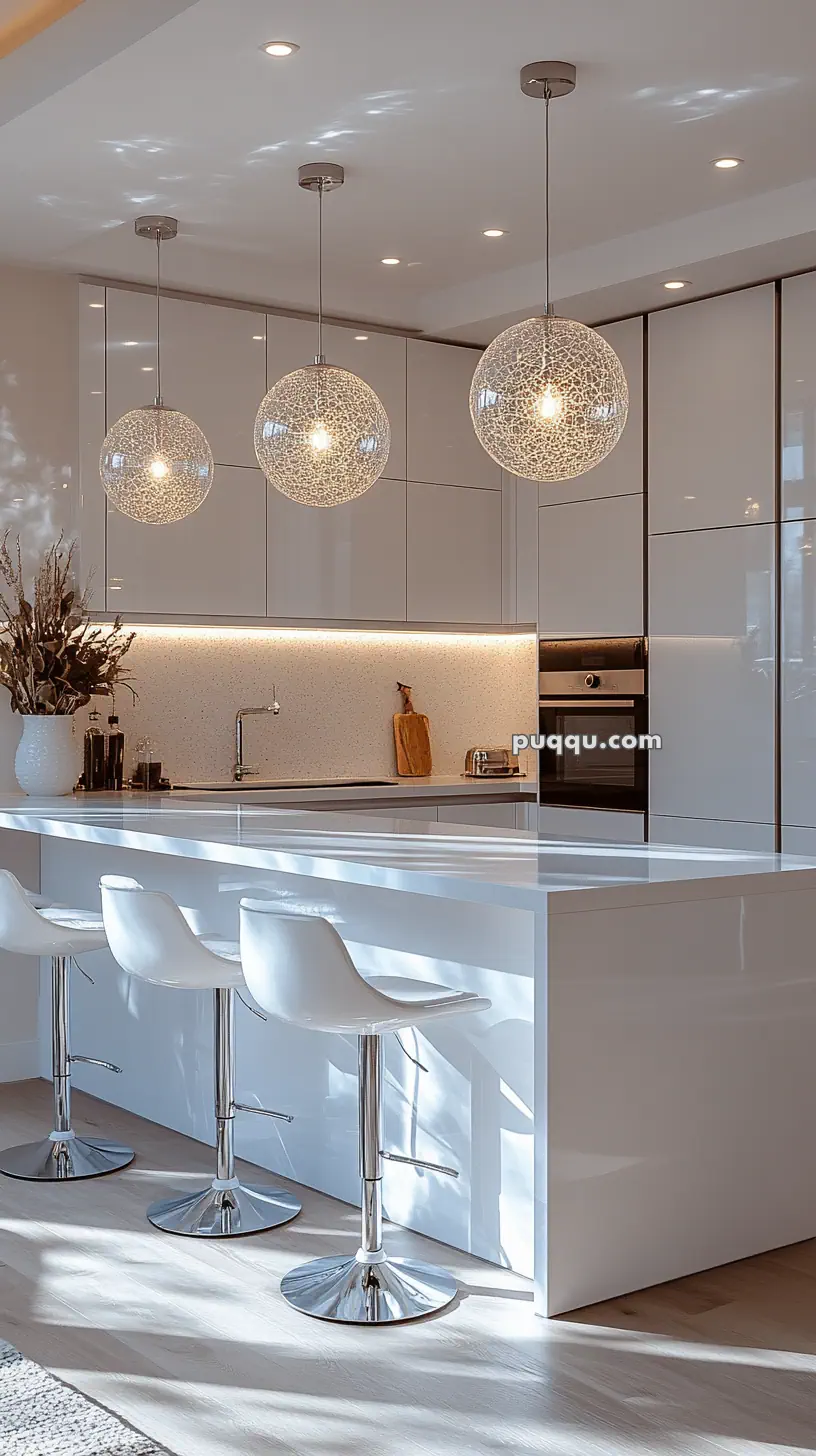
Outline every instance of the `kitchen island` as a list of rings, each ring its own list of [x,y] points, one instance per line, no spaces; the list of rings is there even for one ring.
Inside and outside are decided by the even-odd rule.
[[[201,929],[235,937],[241,896],[269,895],[287,908],[331,917],[363,973],[411,975],[488,995],[493,1008],[404,1039],[412,1062],[393,1037],[387,1049],[386,1146],[461,1170],[457,1181],[394,1163],[385,1168],[385,1209],[398,1222],[535,1278],[538,1311],[552,1314],[813,1235],[816,1231],[816,1153],[811,1135],[816,1013],[816,864],[788,857],[658,846],[542,842],[529,832],[282,809],[179,797],[0,801],[1,850],[17,834],[41,836],[41,887],[47,897],[96,906],[101,873],[124,873],[172,894]],[[77,1086],[194,1137],[211,1141],[211,998],[127,980],[105,951],[83,960],[96,985],[77,975],[72,986],[74,1047],[125,1067],[120,1079],[90,1066],[76,1071]],[[256,1163],[356,1203],[356,1050],[352,1040],[267,1023],[239,1007],[237,1087],[239,1099],[293,1114],[292,1125],[239,1116],[237,1151]],[[48,997],[40,1003],[41,1074],[48,1075]]]

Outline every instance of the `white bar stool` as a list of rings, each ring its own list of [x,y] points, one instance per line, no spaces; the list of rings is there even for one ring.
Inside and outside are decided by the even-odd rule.
[[[260,1232],[285,1224],[299,1213],[302,1205],[287,1191],[264,1185],[241,1183],[235,1172],[234,1119],[236,1109],[292,1121],[290,1116],[236,1103],[234,1093],[234,991],[244,985],[238,943],[195,935],[176,903],[166,893],[146,890],[134,880],[108,875],[100,881],[104,923],[112,955],[127,973],[152,983],[191,990],[213,989],[214,995],[216,1174],[208,1187],[154,1203],[146,1210],[149,1221],[166,1232],[195,1237],[229,1237]]]
[[[74,955],[104,948],[107,942],[101,918],[92,912],[52,905],[27,892],[12,873],[0,869],[0,949],[17,954],[52,958],[52,1067],[54,1106],[53,1132],[43,1140],[0,1151],[0,1173],[23,1180],[50,1181],[73,1180],[98,1176],[124,1168],[133,1161],[134,1150],[110,1139],[76,1135],[71,1124],[71,1063],[80,1062],[101,1066],[118,1073],[120,1069],[111,1063],[70,1053],[69,1039],[69,966]]]
[[[355,967],[340,935],[326,918],[282,913],[271,902],[243,899],[240,910],[241,957],[246,982],[259,1005],[273,1015],[301,1027],[336,1033],[357,1033],[359,1052],[359,1163],[362,1186],[362,1242],[356,1256],[329,1256],[303,1264],[285,1275],[280,1288],[288,1302],[303,1313],[329,1320],[361,1324],[381,1324],[414,1319],[441,1309],[454,1298],[458,1285],[447,1270],[412,1259],[388,1257],[382,1240],[382,1159],[390,1159],[458,1177],[457,1170],[383,1151],[383,1033],[420,1025],[459,1014],[490,1009],[488,998],[402,977],[363,978]]]

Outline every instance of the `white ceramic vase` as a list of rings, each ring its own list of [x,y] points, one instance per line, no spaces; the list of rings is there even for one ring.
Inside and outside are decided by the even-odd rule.
[[[22,735],[15,754],[15,771],[18,783],[25,793],[36,796],[59,796],[71,793],[78,778],[78,753],[73,731],[73,715],[22,715]]]

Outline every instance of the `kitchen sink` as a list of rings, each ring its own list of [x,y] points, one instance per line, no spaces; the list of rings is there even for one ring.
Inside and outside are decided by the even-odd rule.
[[[233,792],[249,792],[261,790],[308,789],[356,787],[395,786],[401,782],[396,778],[320,778],[266,780],[252,777],[241,781],[227,780],[182,784],[174,784],[174,789],[208,793]]]

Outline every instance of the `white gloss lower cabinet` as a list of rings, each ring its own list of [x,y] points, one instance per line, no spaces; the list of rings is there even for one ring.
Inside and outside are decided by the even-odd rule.
[[[439,804],[438,809],[438,819],[441,824],[465,824],[493,829],[516,829],[516,803],[479,804],[479,802],[465,804],[447,805]]]
[[[640,636],[643,629],[643,497],[639,494],[557,504],[538,509],[539,632],[542,637]]]
[[[500,490],[438,485],[409,481],[407,488],[407,620],[416,622],[425,621],[459,624],[502,623],[502,495]]]
[[[775,833],[773,824],[745,823],[741,822],[650,815],[650,843],[728,850],[761,852],[770,853],[774,851]]]
[[[405,621],[406,615],[406,482],[381,479],[372,489],[351,502],[330,508],[315,508],[296,503],[270,486],[268,492],[267,556],[268,562],[267,614],[274,617]]]
[[[266,608],[265,526],[266,522],[265,479],[258,469],[216,466],[212,488],[198,510],[180,522],[158,526],[141,524],[107,506],[107,609],[111,611],[213,616],[265,616]]]
[[[542,805],[537,810],[539,838],[556,840],[575,839],[639,844],[644,842],[644,814]]]
[[[774,822],[774,529],[771,524],[712,530],[701,530],[653,537],[650,544],[650,731],[662,736],[662,749],[650,752],[650,809],[654,815],[769,824]]]

